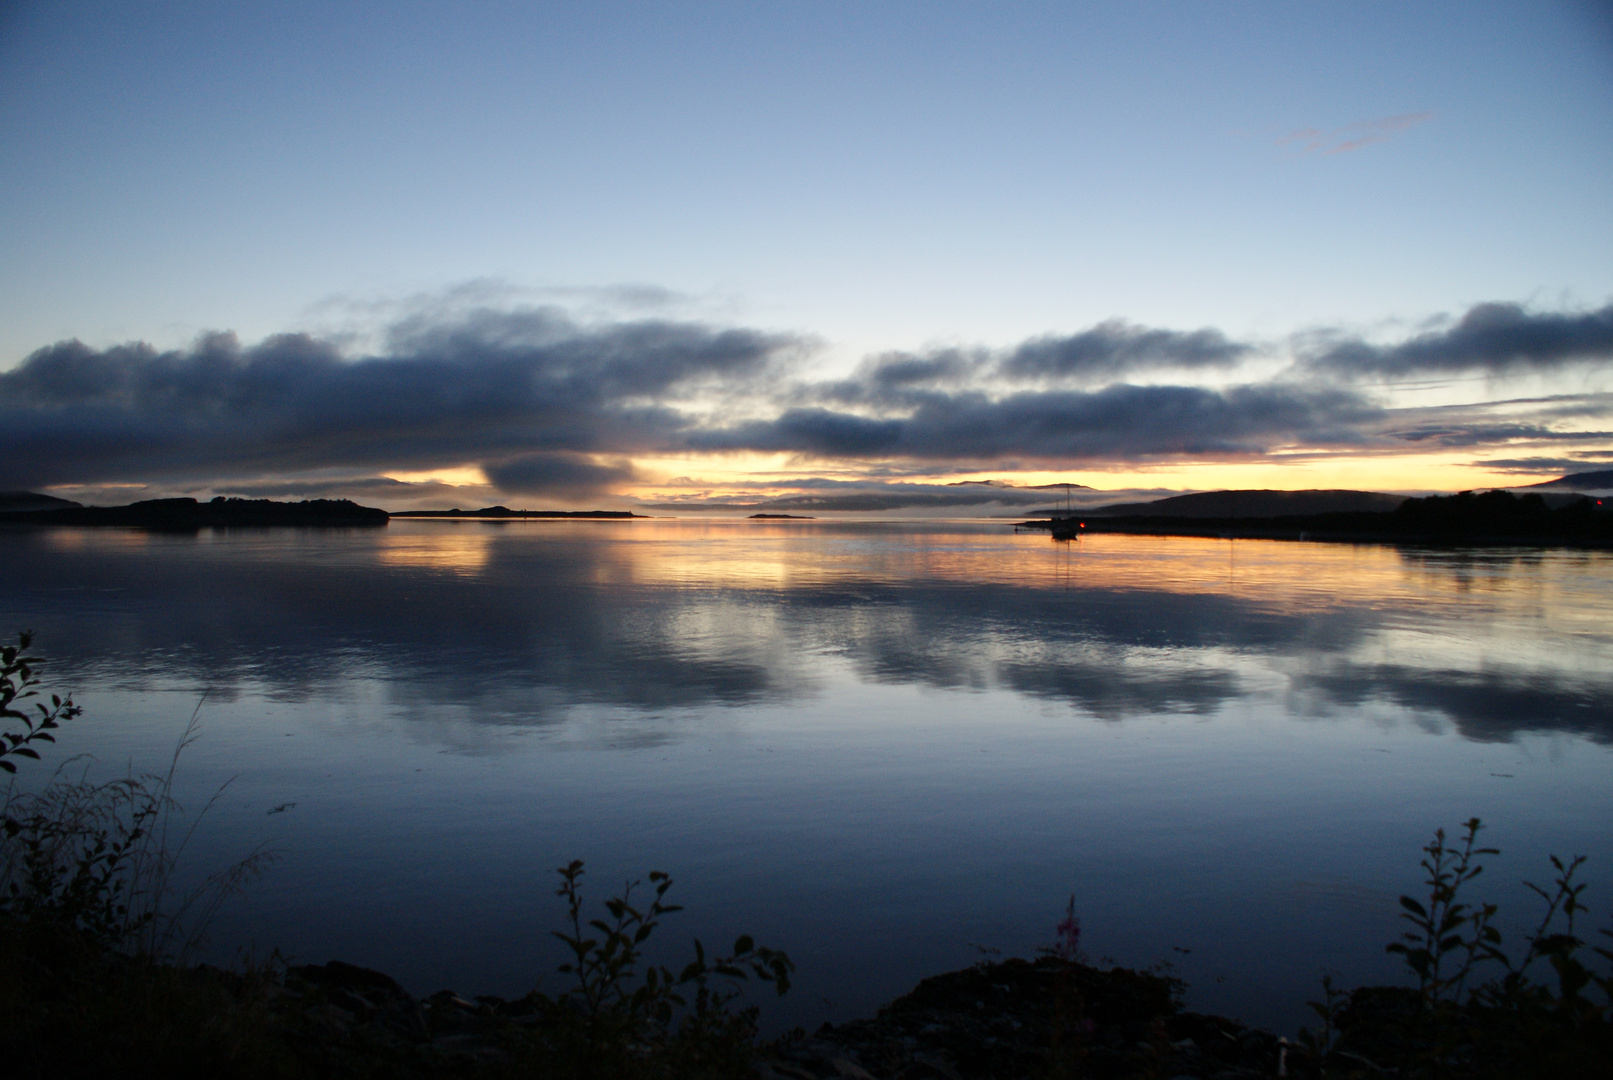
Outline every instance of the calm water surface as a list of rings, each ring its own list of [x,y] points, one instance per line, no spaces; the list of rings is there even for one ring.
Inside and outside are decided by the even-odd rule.
[[[719,941],[743,930],[788,949],[799,965],[798,990],[767,1009],[774,1026],[866,1014],[925,975],[1045,944],[1072,893],[1090,954],[1137,966],[1168,963],[1191,984],[1189,1003],[1291,1031],[1325,968],[1348,982],[1394,978],[1395,896],[1416,886],[1417,849],[1435,828],[1481,815],[1503,854],[1484,881],[1515,932],[1535,913],[1520,879],[1545,880],[1547,851],[1588,854],[1599,921],[1613,897],[1613,558],[1584,552],[1436,552],[1385,547],[1102,536],[1062,545],[994,523],[692,522],[396,522],[381,531],[214,531],[178,536],[107,530],[0,530],[0,628],[32,627],[56,664],[49,682],[87,706],[60,750],[92,750],[103,769],[159,765],[199,702],[203,735],[183,759],[183,797],[192,805],[235,776],[186,857],[202,873],[267,842],[282,858],[214,927],[215,951],[278,947],[303,962],[339,958],[391,971],[416,991],[521,994],[556,963],[554,866],[583,857],[597,891],[656,867],[673,872],[686,911],[662,931],[681,959],[689,934]]]

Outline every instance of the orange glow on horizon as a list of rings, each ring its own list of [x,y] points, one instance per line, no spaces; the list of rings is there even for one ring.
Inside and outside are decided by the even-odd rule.
[[[1204,462],[1101,470],[1079,467],[1064,469],[989,469],[907,476],[864,463],[792,462],[787,455],[736,455],[643,459],[636,464],[646,480],[623,489],[621,494],[646,501],[698,501],[703,498],[763,498],[808,491],[790,486],[787,481],[815,477],[854,482],[908,482],[927,485],[996,480],[1024,487],[1070,483],[1100,491],[1264,489],[1283,490],[1342,489],[1413,493],[1523,486],[1556,478],[1562,471],[1519,474],[1473,466],[1470,453],[1396,456],[1340,455],[1241,462]]]
[[[488,478],[480,465],[462,465],[454,467],[416,471],[391,471],[380,473],[384,477],[406,483],[425,483],[432,482],[455,486],[479,486],[488,484]]]

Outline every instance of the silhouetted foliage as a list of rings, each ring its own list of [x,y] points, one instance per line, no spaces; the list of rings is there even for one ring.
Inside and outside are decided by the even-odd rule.
[[[673,880],[658,870],[648,874],[653,896],[647,905],[634,905],[634,894],[641,883],[631,882],[603,904],[608,918],[585,919],[581,882],[585,866],[579,859],[557,870],[563,880],[556,893],[566,900],[568,929],[553,932],[566,946],[571,958],[557,969],[574,983],[553,999],[536,991],[530,997],[545,1021],[525,1033],[522,1050],[539,1055],[562,1075],[594,1078],[704,1076],[748,1077],[756,1049],[758,1007],[734,1008],[740,984],[753,976],[781,996],[789,990],[793,964],[785,952],[756,944],[751,935],[740,935],[727,954],[708,955],[700,940],[693,941],[694,957],[678,971],[648,961],[643,950],[663,918],[682,909],[664,900]]]
[[[65,699],[53,694],[48,707],[42,702],[28,702],[38,696],[36,672],[40,659],[27,653],[33,639],[31,633],[25,631],[18,634],[18,644],[0,647],[0,718],[7,727],[0,735],[0,770],[14,774],[17,765],[7,757],[39,759],[38,751],[30,744],[35,742],[54,743],[52,732],[61,722],[79,716],[82,710],[73,704],[70,695]],[[11,817],[6,816],[3,823],[9,834],[16,835]],[[24,702],[31,705],[38,715],[31,714]],[[22,725],[21,731],[14,728],[13,723]]]
[[[1470,819],[1459,842],[1448,843],[1443,828],[1423,850],[1427,898],[1401,897],[1402,916],[1412,927],[1386,949],[1403,957],[1416,988],[1364,987],[1345,995],[1324,977],[1324,1001],[1309,1003],[1322,1020],[1321,1031],[1303,1033],[1312,1074],[1325,1077],[1393,1075],[1408,1077],[1603,1077],[1613,1065],[1613,951],[1577,937],[1576,918],[1587,910],[1582,898],[1587,886],[1574,878],[1586,859],[1549,857],[1556,875],[1550,888],[1524,883],[1545,902],[1544,914],[1517,957],[1504,950],[1495,904],[1469,902],[1463,892],[1484,870],[1480,857],[1499,854],[1498,849],[1476,846],[1482,822]],[[1497,977],[1473,985],[1476,972],[1489,964],[1502,969]],[[1550,970],[1543,978],[1536,972],[1543,961]],[[1613,926],[1600,934],[1613,939]]]
[[[1492,526],[1498,524],[1540,523],[1553,515],[1540,493],[1529,493],[1520,497],[1500,489],[1481,493],[1466,491],[1453,495],[1408,499],[1392,512],[1398,520],[1416,527],[1443,530]]]

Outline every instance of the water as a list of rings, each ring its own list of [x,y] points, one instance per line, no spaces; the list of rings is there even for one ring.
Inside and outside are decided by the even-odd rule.
[[[1613,885],[1613,556],[1572,551],[1415,551],[1388,547],[1094,536],[1069,545],[984,522],[398,522],[378,531],[211,531],[179,536],[115,530],[0,530],[0,628],[32,627],[55,664],[49,682],[86,706],[58,751],[93,750],[102,770],[161,765],[199,702],[202,737],[182,758],[182,798],[193,807],[234,776],[185,856],[199,874],[267,843],[281,860],[214,924],[214,953],[276,947],[305,963],[339,958],[392,972],[414,991],[521,994],[557,962],[555,866],[582,857],[597,895],[654,867],[672,872],[686,910],[659,934],[680,961],[691,934],[715,944],[743,930],[789,951],[799,966],[797,990],[765,1012],[771,1027],[864,1015],[925,975],[1044,945],[1073,893],[1088,953],[1134,966],[1167,964],[1190,983],[1189,1004],[1292,1032],[1326,968],[1346,984],[1395,979],[1396,895],[1416,888],[1418,848],[1436,828],[1480,815],[1503,854],[1482,881],[1513,941],[1537,911],[1520,879],[1547,880],[1546,852],[1589,854],[1593,910],[1605,922]]]

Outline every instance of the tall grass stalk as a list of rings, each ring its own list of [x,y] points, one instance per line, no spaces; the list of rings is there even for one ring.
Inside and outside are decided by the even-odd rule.
[[[261,847],[181,893],[176,877],[183,856],[201,824],[234,780],[224,782],[190,820],[173,794],[182,754],[198,738],[202,697],[179,738],[163,773],[130,774],[110,781],[92,781],[93,757],[79,754],[62,763],[38,791],[22,789],[12,761],[0,760],[11,772],[0,811],[0,916],[30,924],[49,923],[85,936],[95,946],[160,961],[182,964],[193,962],[221,905],[267,868],[277,854]],[[81,712],[70,700],[51,695],[51,708],[39,703],[37,719],[12,704],[37,695],[39,658],[26,654],[32,636],[24,634],[0,656],[0,697],[13,730],[3,732],[5,748],[11,757],[40,760],[31,742],[55,742],[49,731]]]

